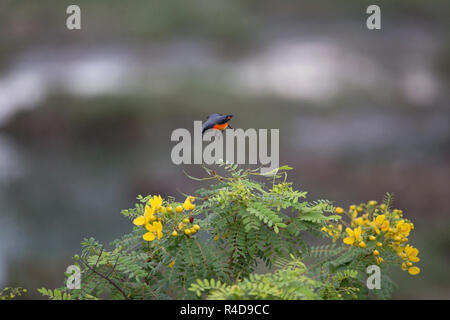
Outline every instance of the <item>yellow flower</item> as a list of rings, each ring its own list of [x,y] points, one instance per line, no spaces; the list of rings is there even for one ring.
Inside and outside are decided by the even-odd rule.
[[[170,267],[168,268],[173,268],[174,264],[175,264],[175,260],[173,260],[168,266]]]
[[[169,213],[172,213],[173,211],[173,209],[170,205],[166,207],[166,211]]]
[[[176,212],[179,213],[181,213],[183,211],[183,207],[181,206],[177,206],[176,208]]]
[[[343,214],[344,213],[344,209],[340,207],[337,207],[335,210],[335,212],[339,214]]]
[[[356,210],[356,205],[352,205],[348,208],[351,210]]]
[[[172,236],[175,237],[178,235],[177,231],[174,230],[172,233]]]
[[[213,238],[215,241],[219,240],[220,236],[220,234],[218,234]]]
[[[397,222],[396,227],[397,231],[400,235],[404,237],[408,237],[410,233],[411,229],[411,224],[407,223],[405,220],[401,220]]]
[[[191,196],[188,196],[185,201],[183,205],[183,209],[186,210],[193,210],[195,207],[195,205],[194,205],[190,202],[195,200],[195,198]]]
[[[359,244],[359,247],[363,248],[367,247],[366,246],[365,242],[361,241]]]
[[[143,239],[147,241],[154,241],[157,236],[158,240],[162,237],[162,225],[160,221],[156,221],[151,224],[146,224],[145,226],[148,231],[148,232],[143,235]]]
[[[344,238],[343,242],[346,244],[351,245],[352,245],[356,242],[354,241],[360,241],[361,239],[361,235],[362,231],[360,227],[358,227],[353,230],[349,228],[346,228],[346,231],[348,235],[348,237]]]
[[[151,206],[146,205],[144,215],[142,215],[138,217],[133,220],[133,224],[137,225],[138,226],[145,225],[152,221],[156,220],[156,218],[154,215],[155,211],[154,208],[150,207]]]
[[[156,195],[152,197],[154,198],[149,199],[148,203],[149,203],[152,208],[156,211],[160,209],[162,205],[163,200],[162,199],[160,195],[156,196]]]
[[[373,255],[378,256],[379,255],[379,251],[378,250],[374,250],[373,253]]]
[[[376,261],[378,265],[379,264],[381,263],[384,262],[384,259],[381,257],[377,257]]]
[[[409,245],[407,245],[404,249],[405,254],[407,259],[412,262],[418,262],[421,260],[417,256],[419,252],[418,249],[413,247]]]
[[[389,230],[389,220],[386,219],[384,214],[377,216],[373,221],[373,225],[376,233],[379,234],[380,232],[380,230],[385,232],[385,231]]]
[[[416,275],[420,273],[420,268],[416,267],[410,267],[408,270],[408,272],[412,275]]]

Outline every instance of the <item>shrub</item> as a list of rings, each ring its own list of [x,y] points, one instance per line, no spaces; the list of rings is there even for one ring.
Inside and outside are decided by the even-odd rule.
[[[244,170],[236,165],[221,163],[217,169],[225,172],[221,174],[204,166],[207,176],[203,178],[188,177],[196,180],[213,182],[209,187],[198,190],[194,196],[187,195],[184,202],[177,202],[173,197],[149,196],[138,196],[136,207],[121,211],[134,225],[132,232],[114,241],[109,250],[92,238],[83,240],[81,253],[73,257],[81,272],[81,289],[68,289],[64,287],[54,290],[40,289],[41,293],[53,299],[191,299],[200,298],[223,299],[346,299],[389,298],[395,285],[388,275],[388,268],[396,264],[413,275],[421,270],[412,264],[419,261],[418,250],[408,244],[408,237],[414,225],[404,217],[401,210],[392,209],[392,196],[388,193],[381,205],[374,201],[351,206],[347,211],[326,200],[306,201],[306,192],[295,190],[287,178],[288,165],[265,174],[249,169]],[[377,264],[381,270],[381,290],[368,290],[366,284],[366,267]],[[312,246],[305,241],[306,234],[325,239],[326,244]]]

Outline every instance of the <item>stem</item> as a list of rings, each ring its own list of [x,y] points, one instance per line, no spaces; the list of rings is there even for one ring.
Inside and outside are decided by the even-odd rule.
[[[126,300],[130,300],[129,299],[124,291],[111,279],[103,274],[99,272],[93,268],[87,263],[81,259],[80,258],[80,262],[81,262],[93,272],[102,278],[106,280],[118,290],[123,295]]]

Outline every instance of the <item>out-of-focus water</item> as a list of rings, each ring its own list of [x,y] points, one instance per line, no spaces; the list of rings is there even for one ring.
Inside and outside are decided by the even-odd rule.
[[[223,56],[208,42],[197,40],[175,40],[167,44],[134,46],[114,45],[93,47],[73,46],[48,46],[32,48],[20,54],[11,66],[0,77],[0,124],[4,122],[19,109],[39,105],[51,93],[60,91],[77,96],[136,94],[148,93],[157,94],[169,94],[192,82],[198,81],[220,86],[231,94],[256,95],[270,95],[297,101],[307,100],[317,103],[329,102],[342,95],[362,93],[378,99],[389,100],[396,97],[412,105],[431,105],[443,98],[441,84],[432,64],[434,56],[440,49],[442,35],[415,27],[419,30],[403,30],[405,36],[401,37],[402,29],[395,31],[400,34],[395,43],[390,43],[392,36],[376,38],[370,42],[353,41],[342,34],[305,34],[286,36],[267,35],[258,47],[244,55],[231,59]]]

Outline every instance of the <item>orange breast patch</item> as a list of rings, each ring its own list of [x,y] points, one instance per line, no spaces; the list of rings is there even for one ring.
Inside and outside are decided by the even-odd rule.
[[[218,124],[214,125],[213,129],[219,130],[223,130],[227,128],[228,124],[229,123],[225,123],[223,124]]]

